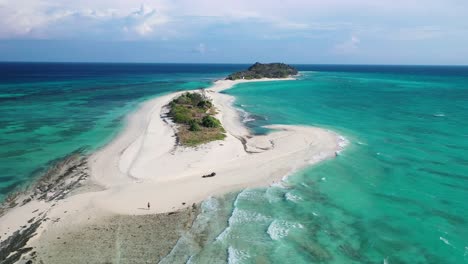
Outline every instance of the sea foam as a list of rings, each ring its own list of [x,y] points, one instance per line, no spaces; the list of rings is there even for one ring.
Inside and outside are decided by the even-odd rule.
[[[271,220],[268,216],[258,213],[237,208],[235,208],[231,216],[228,221],[230,226],[237,224],[247,223],[258,222],[263,222]]]
[[[244,263],[249,257],[248,253],[244,251],[236,249],[231,246],[229,246],[228,251],[228,263],[231,264]]]
[[[287,200],[293,202],[298,202],[303,200],[301,196],[293,194],[292,192],[289,192],[285,194],[286,201]]]
[[[215,211],[219,210],[220,205],[219,201],[215,198],[213,197],[209,197],[209,198],[203,201],[201,205],[202,211],[204,212],[211,211]]]
[[[267,234],[269,235],[272,240],[279,240],[288,235],[291,229],[297,228],[301,228],[302,230],[303,226],[302,225],[298,223],[294,223],[286,221],[280,220],[274,220],[269,226],[267,230]]]
[[[255,121],[255,119],[246,111],[240,108],[236,108],[236,109],[239,113],[239,117],[240,116],[243,123],[245,123]]]

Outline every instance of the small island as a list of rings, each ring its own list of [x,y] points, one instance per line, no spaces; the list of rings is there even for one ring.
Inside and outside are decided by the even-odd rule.
[[[172,253],[181,237],[201,227],[198,216],[204,211],[203,200],[248,188],[267,186],[281,181],[288,172],[301,169],[329,158],[334,158],[344,145],[344,140],[331,131],[314,127],[287,125],[272,125],[264,127],[272,131],[262,135],[251,134],[242,122],[238,111],[233,105],[234,97],[222,92],[240,83],[250,82],[242,80],[219,80],[206,89],[176,92],[156,97],[142,104],[140,108],[130,115],[124,129],[109,143],[89,156],[78,152],[53,165],[44,175],[40,183],[8,199],[4,205],[0,205],[0,263],[94,263],[98,260],[104,263],[113,263],[117,254],[119,262],[134,263],[163,262],[174,263]],[[116,239],[125,238],[125,247],[116,246]],[[250,81],[272,81],[270,78]]]
[[[169,115],[172,119],[174,123],[178,124],[176,136],[180,145],[193,147],[202,144],[217,140],[221,140],[225,138],[225,131],[218,119],[214,117],[216,111],[211,100],[201,92],[186,92],[170,102],[169,106],[170,108]]]
[[[222,140],[226,137],[224,129],[220,121],[215,116],[217,112],[210,98],[205,93],[205,90],[184,93],[171,101],[168,106],[169,110],[168,115],[176,125],[176,136],[178,145],[190,147],[195,147],[213,141]],[[257,62],[245,70],[230,74],[225,80],[237,81],[263,79],[276,79],[287,78],[298,74],[298,70],[292,66],[282,63],[270,63],[264,64]]]
[[[230,75],[225,79],[232,80],[245,79],[249,80],[253,79],[272,78],[286,78],[298,74],[298,70],[292,66],[282,63],[272,63],[264,64],[257,62],[246,70],[234,73]]]

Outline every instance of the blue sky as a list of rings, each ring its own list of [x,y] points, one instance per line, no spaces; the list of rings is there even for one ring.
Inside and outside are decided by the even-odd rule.
[[[240,63],[282,61],[290,63],[401,64],[468,64],[468,0],[427,0],[423,1],[407,0],[380,1],[374,0],[291,0],[285,1],[249,0],[225,1],[203,0],[142,1],[130,0],[0,0],[0,61],[78,61],[101,62],[169,62]]]

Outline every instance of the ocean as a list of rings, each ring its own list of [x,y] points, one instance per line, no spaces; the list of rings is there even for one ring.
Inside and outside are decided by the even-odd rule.
[[[236,106],[241,109],[245,123],[255,133],[268,133],[262,126],[270,124],[293,124],[319,126],[334,130],[348,139],[350,143],[338,157],[290,175],[283,183],[266,188],[250,189],[206,200],[191,230],[182,237],[163,263],[464,263],[468,260],[468,67],[432,66],[296,65],[302,73],[297,81],[246,83],[224,92],[236,97]],[[123,126],[125,116],[146,99],[174,91],[208,87],[211,82],[248,65],[204,64],[80,64],[0,63],[0,193],[2,197],[34,180],[51,164],[74,151],[92,152],[113,138]]]
[[[216,79],[236,70],[242,69],[246,65],[202,65],[180,64],[96,64],[74,63],[0,63],[0,200],[12,191],[22,187],[38,177],[53,163],[74,151],[89,153],[104,145],[116,135],[124,123],[124,117],[142,102],[152,97],[179,90],[187,90],[207,87]]]

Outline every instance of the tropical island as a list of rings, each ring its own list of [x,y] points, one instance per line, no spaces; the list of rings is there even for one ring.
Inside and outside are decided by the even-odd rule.
[[[264,64],[257,62],[246,70],[237,72],[229,75],[226,79],[229,80],[247,79],[247,80],[267,78],[286,78],[298,74],[298,70],[292,66],[282,63],[270,63]]]
[[[271,132],[260,135],[253,134],[242,121],[238,110],[233,105],[235,98],[223,92],[241,83],[252,82],[293,80],[293,78],[274,78],[281,76],[289,77],[297,71],[280,66],[285,71],[255,70],[269,67],[256,64],[248,69],[256,74],[240,80],[218,80],[206,89],[171,93],[151,99],[141,104],[139,108],[128,116],[125,126],[113,140],[92,154],[76,153],[53,165],[37,183],[30,188],[7,199],[0,209],[0,263],[94,263],[98,261],[113,263],[118,255],[120,263],[146,263],[150,262],[181,263],[186,261],[174,260],[171,254],[178,243],[180,236],[198,228],[198,215],[204,212],[203,202],[210,197],[218,197],[247,188],[266,186],[279,182],[292,171],[332,158],[344,147],[344,139],[332,131],[315,127],[288,125],[274,125],[264,126]],[[125,246],[120,245],[121,238],[125,240]]]
[[[177,139],[180,145],[189,146],[195,146],[215,140],[221,140],[225,138],[225,131],[218,119],[214,117],[216,111],[211,100],[202,91],[201,93],[195,92],[187,92],[172,100],[169,105],[170,108],[169,115],[178,126],[176,132]]]
[[[207,96],[205,88],[199,91],[185,92],[171,101],[168,105],[169,110],[168,115],[175,124],[174,130],[178,145],[189,147],[195,147],[213,141],[226,139],[225,130],[220,121],[215,116],[217,112],[212,100]],[[257,62],[246,70],[233,73],[226,78],[226,81],[235,81],[239,82],[246,81],[252,81],[266,79],[285,79],[298,74],[298,69],[284,63],[268,63],[264,64]]]

